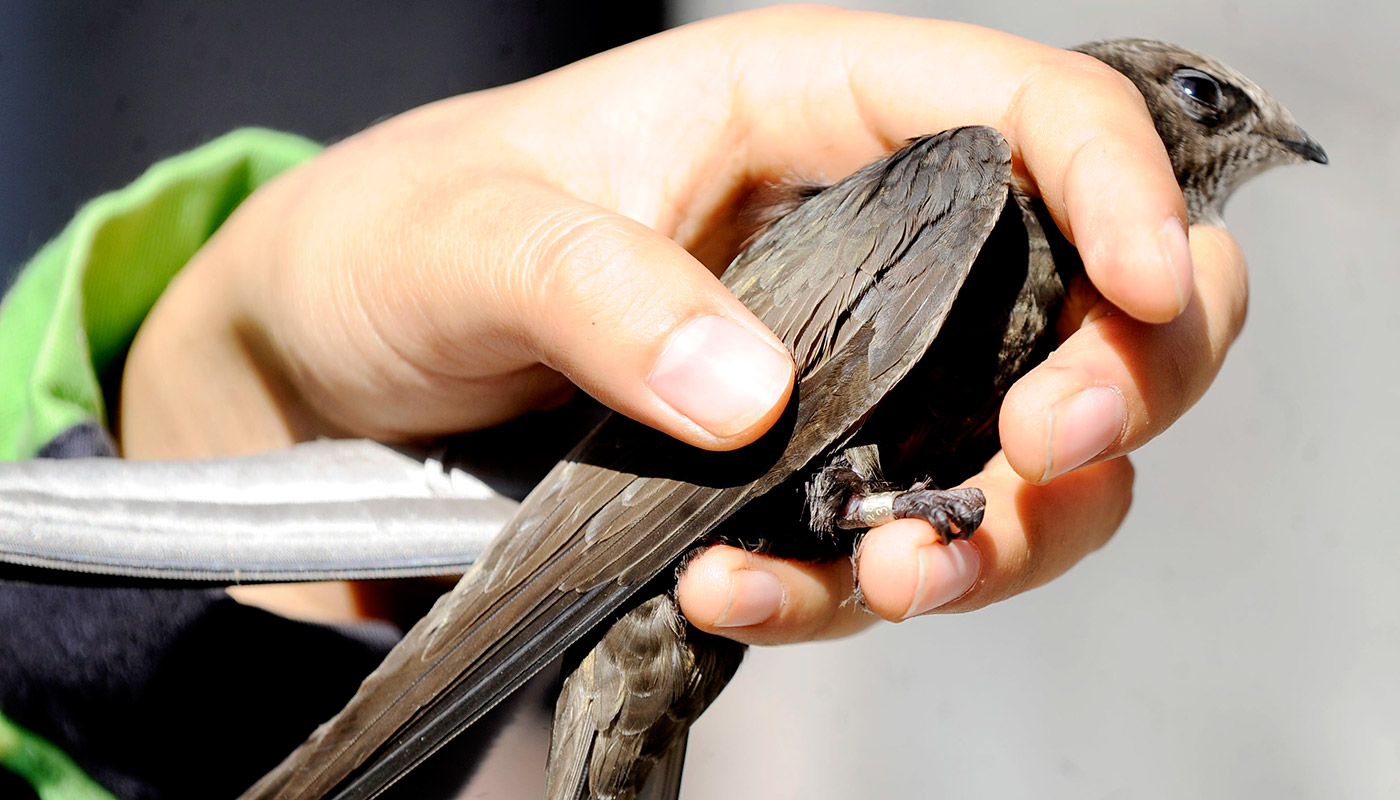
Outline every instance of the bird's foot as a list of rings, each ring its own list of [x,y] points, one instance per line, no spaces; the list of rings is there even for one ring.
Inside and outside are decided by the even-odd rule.
[[[926,482],[919,482],[906,491],[884,492],[851,496],[836,523],[839,528],[866,528],[886,523],[896,519],[913,518],[925,520],[937,531],[944,542],[970,537],[982,523],[987,498],[980,489],[968,488],[945,490],[930,488]]]

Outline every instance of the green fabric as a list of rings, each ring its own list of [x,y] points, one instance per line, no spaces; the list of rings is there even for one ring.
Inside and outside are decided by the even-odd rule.
[[[11,770],[28,781],[42,800],[115,800],[112,795],[91,779],[69,758],[59,749],[41,737],[15,724],[0,713],[0,765]]]
[[[0,461],[31,457],[61,431],[90,419],[106,423],[98,376],[128,347],[142,321],[171,279],[234,210],[258,186],[318,153],[319,145],[294,135],[259,129],[235,131],[194,150],[156,164],[131,185],[88,202],[58,237],[46,245],[29,263],[0,305]]]

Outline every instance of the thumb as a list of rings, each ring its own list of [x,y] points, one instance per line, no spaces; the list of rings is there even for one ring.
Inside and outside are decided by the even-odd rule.
[[[698,447],[728,450],[755,440],[778,418],[790,394],[794,375],[792,360],[784,345],[703,266],[672,240],[631,219],[538,185],[510,193],[512,208],[499,208],[505,225],[494,228],[492,262],[505,266],[494,271],[496,291],[507,297],[505,322],[533,358],[560,372],[609,407]]]

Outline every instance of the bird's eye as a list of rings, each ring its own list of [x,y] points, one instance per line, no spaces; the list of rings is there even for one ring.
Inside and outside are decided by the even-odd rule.
[[[1173,82],[1180,94],[1186,102],[1182,102],[1183,108],[1194,118],[1203,122],[1205,118],[1217,116],[1224,111],[1225,96],[1218,81],[1206,73],[1190,68],[1180,68],[1173,73]]]

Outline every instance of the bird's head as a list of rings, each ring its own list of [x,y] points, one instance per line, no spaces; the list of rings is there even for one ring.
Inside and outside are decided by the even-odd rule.
[[[1210,57],[1171,44],[1145,39],[1119,39],[1088,43],[1073,49],[1102,61],[1130,79],[1143,96],[1172,162],[1193,222],[1220,223],[1223,206],[1233,190],[1250,177],[1274,165],[1310,161],[1326,164],[1328,160],[1323,148],[1305,132],[1279,102],[1244,75]]]

